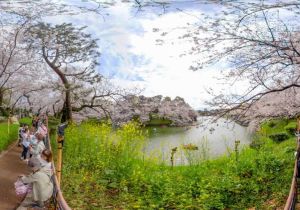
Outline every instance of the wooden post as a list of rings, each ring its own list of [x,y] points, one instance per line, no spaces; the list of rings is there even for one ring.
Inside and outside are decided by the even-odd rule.
[[[300,138],[299,133],[300,135],[300,117],[297,118],[296,134],[297,136],[296,135],[297,139],[296,137],[297,141],[297,151],[299,151],[299,146],[300,146],[299,142]]]
[[[62,150],[64,137],[59,135],[57,137],[58,148],[57,149],[57,168],[56,172],[59,185],[61,184],[61,179],[62,163]]]
[[[300,154],[299,155],[300,149],[300,145],[299,140],[300,142],[300,135],[299,137],[300,131],[300,117],[297,118],[296,135],[297,146],[296,161],[296,169],[297,169],[295,173],[294,171],[294,175],[293,180],[294,178],[296,185],[295,183],[296,187],[295,188],[296,202],[300,201],[299,200],[299,193],[298,188],[299,190],[299,177],[298,179],[299,175],[298,172],[299,170],[298,165]]]
[[[8,117],[8,124],[7,122],[8,126],[8,130],[7,128],[8,133],[8,137],[10,133],[10,114]]]
[[[173,147],[175,148],[172,148],[171,155],[170,159],[172,168],[173,168],[174,164],[174,154],[176,153],[177,149],[177,147]]]
[[[58,182],[59,186],[61,183],[62,177],[61,173],[62,175],[62,152],[64,141],[64,130],[67,126],[69,124],[65,123],[58,126],[57,139],[58,146],[57,149],[57,171],[56,169]]]

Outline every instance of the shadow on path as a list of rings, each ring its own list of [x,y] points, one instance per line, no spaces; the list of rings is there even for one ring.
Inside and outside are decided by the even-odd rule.
[[[7,150],[9,151],[6,151],[0,155],[0,210],[13,210],[18,206],[21,201],[21,199],[16,196],[14,187],[14,183],[17,179],[19,174],[28,174],[29,172],[26,162],[20,159],[20,156],[22,149],[16,145],[14,145]]]

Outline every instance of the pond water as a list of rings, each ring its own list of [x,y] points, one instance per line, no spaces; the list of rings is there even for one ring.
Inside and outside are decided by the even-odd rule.
[[[247,132],[247,128],[236,123],[225,119],[219,119],[215,122],[212,122],[212,117],[199,117],[198,120],[199,125],[184,127],[148,127],[147,129],[149,133],[149,141],[146,149],[146,153],[153,158],[158,158],[168,164],[171,164],[171,153],[172,149],[177,147],[176,152],[174,152],[174,165],[191,164],[196,163],[202,160],[219,156],[234,151],[235,147],[235,141],[239,141],[238,149],[241,149],[243,146],[251,143],[251,135]],[[189,145],[198,150],[187,150],[183,148]]]

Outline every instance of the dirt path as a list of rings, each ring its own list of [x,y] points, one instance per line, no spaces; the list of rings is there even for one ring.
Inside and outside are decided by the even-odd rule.
[[[21,201],[21,199],[16,196],[14,187],[14,183],[17,179],[18,175],[23,174],[28,174],[29,172],[26,163],[20,159],[20,156],[22,149],[16,145],[13,145],[6,151],[0,154],[0,210],[14,210],[18,205]]]

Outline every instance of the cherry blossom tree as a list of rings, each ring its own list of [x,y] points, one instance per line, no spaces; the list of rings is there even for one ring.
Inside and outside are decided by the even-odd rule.
[[[1,27],[0,34],[0,114],[5,115],[9,114],[5,111],[10,107],[4,104],[5,98],[8,94],[14,92],[18,83],[13,82],[17,76],[23,73],[27,66],[32,65],[33,61],[31,57],[33,55],[29,52],[26,53],[24,45],[22,45],[23,33],[26,28],[29,19],[22,19],[13,24],[6,25],[2,24],[0,26]]]
[[[226,84],[231,86],[240,84],[243,80],[248,87],[243,93],[231,93],[227,91],[217,93],[212,89],[208,92],[214,96],[213,100],[206,103],[212,107],[219,110],[220,117],[234,110],[239,110],[240,116],[245,115],[254,104],[265,101],[263,98],[268,95],[278,95],[273,93],[297,89],[300,85],[299,81],[300,75],[299,68],[300,42],[299,25],[298,20],[300,13],[299,9],[300,3],[296,1],[247,1],[243,0],[237,1],[224,1],[220,0],[212,1],[185,1],[184,4],[189,4],[205,5],[217,9],[218,13],[208,13],[199,11],[199,13],[191,13],[183,7],[179,7],[183,1],[177,0],[146,1],[134,0],[121,1],[130,4],[133,8],[137,8],[138,12],[143,12],[147,10],[155,11],[161,14],[171,11],[177,11],[194,17],[198,20],[195,24],[191,24],[181,27],[186,29],[186,34],[178,38],[189,41],[192,46],[190,50],[181,54],[187,56],[192,55],[196,58],[190,68],[190,70],[197,71],[206,68],[211,65],[219,64],[219,66],[226,66],[226,68],[220,70],[220,77]],[[160,40],[168,41],[168,31],[161,33],[160,29],[157,28],[152,30],[158,32],[163,36]],[[99,0],[91,0],[98,4],[99,8],[105,5],[105,1]],[[117,1],[110,1],[111,6],[117,3]]]
[[[92,36],[84,32],[84,27],[78,28],[75,27],[71,24],[64,23],[59,25],[52,26],[49,24],[39,23],[29,28],[28,39],[29,48],[34,47],[50,68],[60,79],[64,87],[65,95],[64,111],[63,120],[72,120],[72,114],[71,93],[77,84],[72,84],[70,81],[80,80],[91,84],[100,81],[101,77],[96,71],[95,68],[98,64],[97,60],[99,59],[100,54],[97,48],[98,48],[96,40],[90,37]]]
[[[195,24],[186,27],[187,33],[180,38],[189,41],[192,45],[191,50],[183,54],[188,55],[194,55],[196,58],[190,68],[191,70],[196,71],[207,68],[208,66],[218,64],[219,68],[226,67],[220,70],[220,78],[229,86],[241,84],[249,87],[244,92],[236,93],[231,93],[226,90],[222,92],[217,93],[211,88],[209,92],[214,96],[214,100],[207,102],[210,106],[219,110],[220,116],[223,116],[234,110],[239,110],[239,117],[246,115],[249,110],[257,103],[265,101],[264,98],[268,95],[276,96],[273,93],[285,91],[292,91],[296,88],[300,87],[300,73],[299,69],[300,53],[300,41],[299,24],[297,21],[300,15],[299,10],[300,3],[295,1],[259,1],[255,2],[241,1],[231,1],[225,2],[220,1],[214,5],[219,7],[220,13],[211,16],[199,13],[199,21]]]
[[[43,66],[41,71],[37,68],[33,69],[30,65],[23,65],[27,72],[34,72],[38,75],[43,75],[48,72],[47,76],[36,83],[31,82],[30,78],[23,75],[25,71],[16,75],[24,85],[19,85],[12,91],[7,92],[8,104],[13,109],[19,106],[25,106],[34,111],[41,108],[41,107],[51,109],[54,114],[58,115],[62,115],[62,121],[68,120],[72,120],[72,111],[78,112],[87,109],[99,109],[109,115],[106,100],[113,100],[126,94],[125,90],[115,86],[96,72],[97,62],[100,55],[98,51],[97,40],[93,39],[90,34],[85,33],[85,27],[79,28],[67,23],[53,26],[49,24],[38,22],[43,17],[48,17],[58,14],[72,15],[84,12],[99,12],[91,7],[83,7],[76,5],[68,5],[57,2],[37,1],[39,2],[25,2],[19,1],[12,4],[5,2],[0,2],[0,6],[3,10],[0,15],[4,17],[8,14],[14,18],[4,18],[0,20],[6,24],[10,24],[12,19],[23,18],[31,21],[24,29],[26,33],[26,41],[16,42],[15,43],[27,48],[27,52],[23,52],[23,55],[30,55],[33,59],[36,65],[47,64],[47,66]],[[41,93],[49,94],[49,97],[45,98],[40,97]],[[33,106],[38,103],[39,107]],[[50,76],[51,79],[44,79]]]

